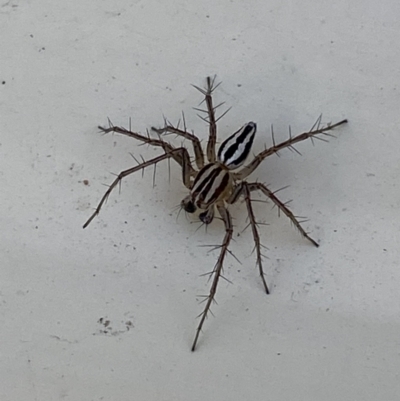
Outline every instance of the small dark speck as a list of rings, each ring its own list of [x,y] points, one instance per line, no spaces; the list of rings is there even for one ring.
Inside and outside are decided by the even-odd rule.
[[[2,81],[2,84],[5,85],[6,83],[6,81]]]
[[[210,16],[208,15],[206,15],[206,18],[210,18]]]
[[[157,269],[157,266],[154,265],[153,268],[156,269]]]
[[[383,251],[387,252],[386,251],[388,250],[384,248]]]
[[[241,87],[243,85],[241,84],[237,84],[237,87]]]
[[[278,356],[282,355],[280,354],[282,353],[277,353]]]
[[[83,184],[85,185],[89,185],[89,181],[85,179],[84,181],[83,179]]]
[[[33,38],[35,36],[32,34],[30,34],[30,37]]]
[[[332,230],[335,232],[337,232],[337,230]]]

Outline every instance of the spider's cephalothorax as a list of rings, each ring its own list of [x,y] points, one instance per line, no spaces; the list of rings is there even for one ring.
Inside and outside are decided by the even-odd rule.
[[[280,212],[286,215],[303,236],[317,247],[317,242],[310,237],[290,209],[265,184],[257,182],[247,182],[246,178],[254,171],[265,158],[286,148],[294,150],[293,145],[309,138],[323,139],[317,135],[330,135],[328,131],[348,121],[344,120],[332,125],[321,126],[321,115],[310,130],[280,143],[276,144],[272,133],[273,145],[256,155],[248,165],[243,165],[250,152],[256,131],[256,123],[249,122],[223,142],[216,153],[217,127],[216,123],[222,116],[216,119],[215,110],[219,106],[213,106],[212,94],[218,85],[214,85],[215,79],[208,77],[205,90],[195,86],[204,96],[207,110],[195,109],[206,114],[206,118],[199,116],[209,124],[209,132],[206,153],[204,154],[198,136],[188,132],[184,121],[183,130],[166,122],[162,129],[151,128],[158,134],[158,138],[142,135],[131,130],[111,125],[107,128],[99,127],[103,133],[116,132],[133,138],[147,144],[161,148],[165,153],[150,160],[140,163],[136,166],[121,172],[111,185],[102,198],[95,211],[85,224],[85,229],[98,213],[112,191],[126,176],[167,159],[174,159],[182,169],[182,182],[191,193],[181,201],[182,208],[189,213],[194,213],[197,209],[201,210],[199,217],[204,224],[212,223],[216,209],[225,225],[225,234],[222,244],[216,247],[221,249],[214,269],[210,274],[213,278],[211,288],[204,307],[192,347],[194,351],[202,328],[216,294],[218,283],[222,273],[223,265],[233,234],[232,220],[228,207],[242,197],[245,203],[255,245],[256,261],[265,291],[269,293],[263,270],[260,238],[250,196],[251,192],[259,191],[274,203]],[[195,168],[191,162],[188,150],[184,147],[175,147],[163,139],[162,135],[173,133],[191,142],[195,158]],[[205,165],[205,155],[208,161]]]
[[[216,162],[207,164],[196,175],[190,190],[190,195],[183,199],[181,203],[184,210],[189,213],[194,213],[197,208],[204,210],[199,216],[200,220],[207,225],[212,222],[214,215],[214,205],[229,198],[232,192],[235,181],[231,171],[240,167],[246,159],[251,149],[256,131],[256,123],[249,122],[223,142],[219,149]]]

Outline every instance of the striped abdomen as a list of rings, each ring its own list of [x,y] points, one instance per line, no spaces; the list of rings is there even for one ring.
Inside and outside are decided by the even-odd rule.
[[[257,125],[253,122],[249,122],[243,126],[243,127],[228,138],[222,143],[218,151],[218,161],[229,169],[235,169],[239,167],[243,164],[250,152],[253,142],[256,131]]]
[[[232,179],[229,171],[218,163],[212,163],[203,167],[199,172],[194,180],[191,192],[191,198],[193,202],[198,208],[207,209],[213,204],[219,200],[223,199],[225,195],[229,192],[232,186]]]

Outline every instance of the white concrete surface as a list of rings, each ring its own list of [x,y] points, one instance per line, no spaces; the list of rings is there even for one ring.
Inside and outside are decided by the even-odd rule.
[[[0,4],[0,225],[0,401],[48,400],[223,400],[394,401],[400,399],[400,311],[399,290],[400,184],[400,101],[400,6],[398,1],[202,1],[87,1],[11,0]],[[131,125],[141,133],[152,125],[161,125],[163,114],[175,122],[185,110],[188,125],[204,140],[208,130],[192,109],[202,98],[189,84],[202,85],[208,74],[216,74],[223,83],[215,98],[234,108],[218,125],[222,139],[246,121],[255,120],[259,126],[254,152],[271,143],[269,127],[273,122],[277,139],[286,139],[288,124],[296,134],[309,128],[322,111],[325,122],[349,118],[349,125],[336,131],[337,140],[298,145],[303,157],[287,151],[264,162],[253,177],[276,188],[291,186],[279,194],[284,200],[293,199],[292,210],[309,218],[306,227],[321,243],[315,250],[270,205],[256,204],[258,219],[270,224],[261,229],[262,242],[269,248],[265,267],[272,294],[264,295],[255,265],[250,230],[239,235],[231,249],[243,264],[229,258],[224,273],[233,284],[220,283],[213,319],[208,319],[196,353],[189,352],[201,307],[199,294],[207,294],[209,285],[202,275],[211,269],[218,255],[199,245],[219,243],[223,235],[223,225],[216,221],[206,232],[172,209],[185,195],[178,168],[172,167],[170,183],[166,166],[157,170],[156,187],[152,188],[152,171],[130,177],[123,184],[121,194],[114,193],[98,218],[85,231],[81,228],[116,172],[134,165],[128,152],[148,158],[160,153],[155,149],[143,147],[126,137],[98,135],[96,127],[111,118],[115,124]],[[238,233],[246,226],[244,204],[232,208]]]

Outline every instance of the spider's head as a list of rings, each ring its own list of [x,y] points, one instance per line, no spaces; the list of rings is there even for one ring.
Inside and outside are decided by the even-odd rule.
[[[184,210],[189,213],[193,213],[195,212],[197,208],[192,199],[190,195],[186,197],[181,201],[181,205]]]

